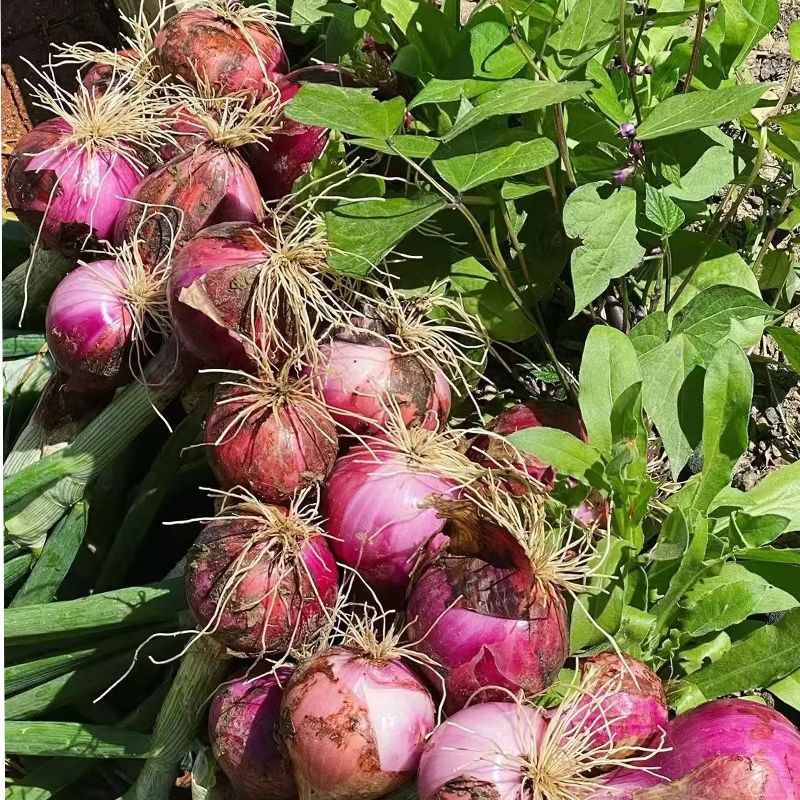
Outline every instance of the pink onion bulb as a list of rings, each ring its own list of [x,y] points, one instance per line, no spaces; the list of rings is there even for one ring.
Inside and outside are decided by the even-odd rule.
[[[791,800],[800,797],[800,734],[792,723],[777,711],[752,701],[737,698],[712,701],[674,718],[666,727],[666,738],[654,737],[652,746],[661,745],[661,750],[639,766],[652,770],[655,774],[623,768],[608,774],[603,780],[607,787],[590,794],[591,800],[732,800]]]
[[[187,556],[186,585],[189,606],[203,630],[233,652],[259,657],[265,653],[282,653],[305,642],[325,621],[337,595],[338,579],[336,565],[324,536],[295,515],[275,506],[264,506],[253,501],[244,503],[237,517],[214,519],[206,525]]]
[[[292,762],[301,797],[319,800],[372,800],[398,787],[415,773],[425,738],[435,728],[434,707],[428,690],[410,668],[397,659],[375,659],[366,653],[350,647],[335,647],[319,654],[297,668],[285,691],[281,707],[280,736]]]
[[[141,182],[120,211],[115,230],[116,242],[139,241],[142,261],[150,266],[161,262],[203,229],[218,223],[236,221],[259,223],[264,219],[262,201],[254,178],[248,166],[234,150],[206,141],[194,149],[175,158],[149,175]]]
[[[530,696],[537,694],[553,683],[568,654],[567,612],[563,596],[556,587],[539,581],[528,557],[510,536],[501,529],[485,530],[482,540],[470,534],[468,522],[465,536],[452,536],[447,549],[422,574],[411,590],[407,610],[410,638],[416,641],[415,647],[439,665],[446,692],[446,709],[450,712],[463,708],[472,697],[477,703],[503,699],[521,691]]]
[[[334,340],[322,346],[320,362],[316,373],[324,397],[333,417],[339,424],[356,434],[374,434],[387,424],[390,414],[388,405],[391,400],[397,404],[405,424],[409,427],[420,425],[434,430],[442,426],[449,416],[451,404],[451,390],[442,371],[433,373],[413,355],[394,353],[386,343],[366,338],[362,341]]]
[[[534,708],[509,702],[487,702],[460,710],[438,727],[426,744],[420,761],[417,779],[418,800],[518,800],[531,798],[524,785],[525,771],[522,761],[531,753],[532,741],[541,741],[547,725],[544,716]]]
[[[142,64],[143,55],[139,50],[131,48],[124,48],[105,55],[114,60],[110,64],[108,60],[95,63],[87,70],[82,79],[82,84],[89,90],[93,97],[98,97],[105,94],[108,90],[122,75],[135,69]]]
[[[144,168],[137,160],[133,144],[128,151],[99,146],[90,149],[67,140],[73,133],[73,127],[64,119],[54,118],[38,125],[20,139],[9,158],[6,176],[6,190],[13,210],[24,224],[35,234],[39,234],[42,246],[74,256],[82,250],[96,249],[100,240],[111,240],[116,220],[125,202],[142,179]]]
[[[215,475],[224,489],[243,485],[263,502],[282,504],[307,487],[323,483],[333,468],[338,450],[338,440],[336,428],[323,404],[314,394],[308,381],[291,381],[279,376],[221,385],[206,421],[205,438],[209,460]]]
[[[298,795],[288,759],[281,753],[277,740],[277,727],[284,688],[292,673],[292,669],[280,668],[273,673],[253,678],[241,675],[221,685],[213,697],[209,712],[209,736],[216,761],[230,780],[237,796],[258,798],[262,800],[292,800]]]
[[[414,448],[403,448],[393,442],[373,439],[354,448],[338,459],[323,494],[323,510],[335,552],[342,561],[358,570],[367,583],[379,591],[403,591],[408,585],[412,572],[444,548],[448,538],[444,530],[447,519],[436,506],[460,498],[462,483],[451,470],[443,469],[434,461],[428,462],[414,452]],[[424,452],[426,430],[408,431],[420,445],[417,452]]]
[[[164,142],[159,151],[162,162],[166,162],[187,152],[191,152],[208,139],[209,134],[199,118],[184,104],[179,104],[172,107],[165,112],[165,116],[171,120],[169,126],[172,140]]]
[[[199,82],[206,84],[216,95],[228,95],[239,92],[251,92],[258,98],[270,90],[266,84],[274,81],[286,68],[286,57],[279,38],[269,18],[257,8],[248,8],[239,2],[223,3],[211,1],[178,13],[166,22],[155,38],[155,56],[164,74],[177,76],[191,86],[198,87]]]
[[[48,349],[59,368],[69,376],[65,386],[70,391],[90,391],[111,388],[126,383],[130,377],[128,362],[134,327],[133,315],[127,295],[128,287],[127,276],[118,261],[110,259],[80,265],[62,280],[51,296],[46,318],[46,332]]]

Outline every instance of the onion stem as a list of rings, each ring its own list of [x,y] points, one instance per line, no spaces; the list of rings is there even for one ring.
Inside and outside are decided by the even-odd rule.
[[[2,282],[3,305],[2,312],[3,326],[10,328],[21,327],[23,308],[27,319],[32,313],[43,317],[51,294],[60,281],[76,264],[74,260],[69,259],[56,251],[37,248],[36,253],[13,270]]]

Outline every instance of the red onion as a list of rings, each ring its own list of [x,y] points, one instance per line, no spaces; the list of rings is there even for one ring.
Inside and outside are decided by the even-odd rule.
[[[170,119],[171,141],[165,142],[160,149],[159,154],[162,161],[166,162],[187,152],[191,152],[209,138],[209,133],[196,114],[191,111],[186,104],[179,104],[171,107],[165,111],[165,117]]]
[[[243,797],[256,797],[260,800],[293,800],[297,793],[289,762],[281,752],[276,738],[280,706],[284,688],[292,673],[290,668],[279,668],[273,673],[253,678],[241,675],[223,684],[214,695],[209,712],[209,735],[215,759],[230,780],[236,792]]]
[[[337,595],[338,577],[334,560],[322,533],[292,508],[288,512],[276,506],[265,506],[246,494],[232,494],[240,503],[206,525],[187,556],[186,584],[189,606],[204,631],[234,652],[252,656],[285,652],[304,643],[322,624]]]
[[[51,296],[46,317],[46,332],[49,351],[59,368],[70,377],[64,387],[69,391],[93,391],[110,389],[125,383],[130,379],[130,362],[136,346],[140,357],[152,351],[153,338],[167,335],[169,327],[166,309],[165,278],[163,269],[148,273],[135,261],[133,248],[122,248],[115,259],[105,259],[80,265],[62,280]]]
[[[343,562],[357,569],[369,585],[380,591],[402,591],[408,584],[413,571],[436,554],[448,542],[444,529],[447,520],[440,512],[440,503],[459,498],[463,487],[473,477],[468,460],[455,450],[456,432],[437,434],[421,429],[412,429],[390,441],[373,439],[354,447],[337,461],[323,494],[323,507],[334,550]]]
[[[332,470],[338,452],[338,442],[336,428],[324,405],[314,393],[308,379],[292,380],[282,373],[277,376],[265,375],[236,382],[225,382],[218,389],[214,404],[206,420],[205,436],[210,462],[215,475],[224,489],[243,485],[262,501],[278,504],[285,503],[300,490],[323,482]]]
[[[742,699],[726,699],[712,701],[675,718],[667,726],[662,748],[640,766],[654,772],[622,768],[604,777],[606,787],[590,794],[592,800],[735,800],[794,800],[800,796],[800,734],[792,723],[778,712],[755,702]]]
[[[643,663],[629,656],[622,658],[614,653],[606,652],[582,660],[580,665],[582,694],[577,697],[575,705],[581,709],[576,714],[576,726],[593,728],[592,741],[598,746],[611,742],[620,754],[632,754],[665,728],[668,718],[668,712],[664,687],[659,677]]]
[[[286,69],[286,57],[273,23],[273,18],[266,6],[245,6],[239,1],[207,0],[175,15],[164,24],[155,39],[155,56],[165,74],[177,76],[191,86],[206,85],[219,95],[247,92],[259,97],[270,91],[267,84],[275,80]]]
[[[434,707],[428,690],[414,672],[389,651],[371,653],[357,647],[333,647],[307,661],[296,670],[285,691],[281,707],[280,736],[293,764],[301,798],[313,797],[317,800],[373,800],[401,785],[415,773],[425,737],[434,729]]]
[[[546,725],[545,717],[535,708],[510,702],[488,702],[463,709],[441,724],[426,743],[420,762],[417,778],[417,791],[419,800],[519,800],[532,797],[522,786],[525,775],[523,761],[531,751],[532,741],[543,737]]]
[[[449,513],[464,529],[448,529],[451,535],[448,547],[422,574],[411,590],[407,610],[411,638],[416,641],[416,648],[440,666],[446,692],[446,707],[449,712],[462,708],[475,695],[475,702],[498,700],[520,691],[533,696],[549,686],[558,674],[569,652],[566,604],[557,587],[541,579],[527,553],[504,529],[491,525],[479,525],[469,518],[468,500],[453,504]]]
[[[78,140],[79,133],[66,119],[54,118],[38,125],[20,139],[10,157],[6,177],[6,189],[12,208],[19,218],[34,234],[38,232],[45,247],[59,250],[69,255],[96,248],[100,240],[111,240],[116,219],[126,197],[131,194],[142,178],[145,169],[138,161],[133,147],[117,151],[111,147],[91,149]]]
[[[125,48],[117,51],[105,53],[98,53],[99,57],[105,56],[103,60],[95,62],[86,72],[82,79],[82,84],[89,90],[93,97],[97,97],[106,93],[110,87],[119,77],[136,69],[144,56],[137,49]]]

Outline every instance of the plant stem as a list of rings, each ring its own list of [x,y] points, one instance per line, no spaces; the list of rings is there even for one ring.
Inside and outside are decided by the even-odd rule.
[[[669,305],[665,304],[665,311],[669,311],[681,295],[702,263],[724,228],[735,216],[739,207],[745,196],[753,186],[757,178],[764,160],[768,138],[768,129],[766,125],[760,127],[759,149],[751,172],[747,180],[742,186],[736,198],[728,211],[724,214],[718,213],[706,236],[706,241],[699,256],[679,286]]]
[[[699,6],[694,38],[690,59],[684,84],[682,91],[685,93],[689,91],[694,75],[699,55],[703,34],[705,18],[706,4],[706,0],[699,0]]]
[[[150,736],[114,726],[85,725],[71,722],[23,721],[7,721],[5,725],[5,745],[7,753],[32,756],[64,756],[76,758],[146,758],[151,744]]]
[[[642,119],[641,110],[637,94],[635,77],[629,64],[627,56],[627,50],[625,20],[626,0],[619,0],[619,50],[620,66],[628,80],[630,91],[635,113],[637,124],[641,124]]]
[[[42,317],[49,301],[49,297],[64,275],[76,266],[76,261],[67,258],[54,250],[46,250],[38,247],[33,260],[29,259],[21,264],[8,274],[2,283],[3,306],[2,311],[3,326],[9,328],[22,327],[22,315],[24,306],[26,319],[31,316]],[[26,282],[27,284],[27,307],[26,304]]]
[[[779,209],[772,222],[763,240],[758,253],[752,267],[753,272],[758,276],[759,269],[768,250],[776,234],[791,201],[795,194],[787,186],[787,191]]]

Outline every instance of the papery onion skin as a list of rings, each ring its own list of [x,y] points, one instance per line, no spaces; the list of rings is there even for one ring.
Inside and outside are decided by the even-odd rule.
[[[415,355],[394,353],[387,345],[373,341],[351,341],[336,339],[322,347],[317,374],[322,393],[334,419],[347,429],[358,435],[378,433],[390,417],[389,401],[396,403],[406,427],[419,426],[434,430],[443,426],[449,417],[451,405],[451,391],[443,372],[433,374]]]
[[[300,491],[310,486],[323,483],[333,468],[338,452],[338,439],[335,425],[323,407],[310,396],[306,401],[289,402],[275,413],[265,408],[256,411],[239,423],[236,416],[252,407],[252,401],[245,398],[252,390],[240,385],[223,386],[218,389],[214,404],[206,420],[205,435],[209,460],[214,473],[223,488],[244,486],[265,503],[284,504]]]
[[[271,254],[265,245],[271,240],[264,229],[250,223],[224,223],[206,228],[189,241],[176,256],[168,283],[168,294],[170,313],[180,339],[188,351],[208,367],[250,369],[253,365],[243,342],[243,336],[253,340],[250,311],[253,286],[260,264]]]
[[[407,587],[412,572],[419,561],[428,561],[446,545],[447,537],[443,532],[446,521],[435,508],[435,499],[441,497],[456,499],[462,491],[455,479],[423,470],[410,462],[409,457],[387,442],[371,440],[367,444],[355,446],[337,461],[323,494],[323,509],[334,550],[343,562],[357,569],[364,579],[377,591],[401,591]]]
[[[69,391],[78,392],[110,389],[125,383],[130,379],[128,360],[134,326],[130,308],[124,294],[127,287],[124,270],[115,259],[107,259],[80,265],[64,277],[51,296],[46,317],[46,335],[49,352],[60,369],[69,376],[64,387]]]
[[[209,736],[216,761],[230,780],[237,796],[258,798],[262,800],[292,800],[298,795],[289,761],[281,752],[276,738],[281,699],[286,685],[292,673],[292,668],[279,668],[274,673],[252,678],[242,675],[223,684],[214,695],[209,711]]]
[[[268,543],[257,521],[239,518],[214,520],[207,524],[190,550],[187,558],[186,575],[187,600],[194,616],[203,628],[214,618],[220,604],[224,605],[217,629],[211,634],[214,639],[234,652],[250,656],[259,656],[265,653],[284,653],[288,647],[300,645],[321,626],[336,598],[338,578],[335,562],[324,537],[320,534],[302,543],[297,563],[289,559],[289,566],[282,575],[263,553]],[[242,553],[249,546],[248,554],[238,564],[239,578],[232,577]],[[242,569],[247,573],[240,581]]]
[[[69,256],[97,248],[99,240],[112,240],[116,220],[126,198],[130,196],[142,179],[144,169],[136,161],[134,147],[128,156],[100,149],[90,153],[73,144],[58,146],[73,131],[69,123],[60,118],[53,118],[38,125],[20,139],[8,160],[6,178],[6,189],[12,209],[29,230],[40,237],[41,244],[48,249],[56,249]]]
[[[643,747],[660,731],[665,729],[668,719],[668,711],[664,686],[659,677],[642,662],[629,656],[622,658],[615,653],[605,652],[582,660],[580,666],[583,693],[579,695],[574,703],[580,710],[576,710],[576,725],[593,728],[592,743],[599,747],[606,746],[611,742],[618,756],[635,755],[633,748]]]
[[[375,660],[354,649],[334,647],[310,659],[295,671],[284,694],[281,710],[280,735],[294,766],[296,779],[302,800],[313,797],[317,800],[372,800],[398,787],[415,773],[425,738],[435,727],[433,702],[426,687],[411,669],[397,659]]]
[[[264,210],[256,182],[248,166],[236,152],[208,141],[175,158],[146,177],[138,186],[120,212],[115,231],[116,243],[138,241],[142,263],[153,268],[203,229],[219,223],[236,221],[258,223],[264,220]]]
[[[420,761],[417,779],[418,800],[518,800],[529,797],[523,786],[524,769],[516,758],[529,756],[533,742],[542,740],[546,726],[544,716],[535,708],[510,702],[489,702],[468,707],[458,712],[440,725],[427,742]]]
[[[198,75],[218,95],[228,95],[239,92],[251,92],[257,99],[268,94],[267,81],[274,81],[286,70],[286,56],[278,37],[260,25],[245,24],[246,34],[235,25],[218,16],[213,10],[201,7],[181,11],[166,22],[155,38],[155,57],[165,75],[178,76],[191,86],[197,87]]]
[[[557,676],[569,652],[566,604],[556,588],[545,588],[536,582],[530,565],[521,553],[516,564],[504,558],[495,565],[481,558],[443,553],[425,570],[411,589],[407,610],[410,637],[418,650],[436,662],[446,690],[446,708],[449,713],[464,707],[471,698],[477,703],[503,699],[509,695],[498,687],[532,696],[547,688]],[[481,548],[489,551],[492,545],[486,542]]]
[[[641,771],[621,768],[603,778],[607,788],[591,793],[591,800],[732,800],[794,800],[800,796],[800,734],[792,723],[777,711],[756,702],[736,698],[712,701],[674,718],[666,727],[666,737],[654,736],[650,746],[664,748],[639,766],[655,769],[662,778]]]

